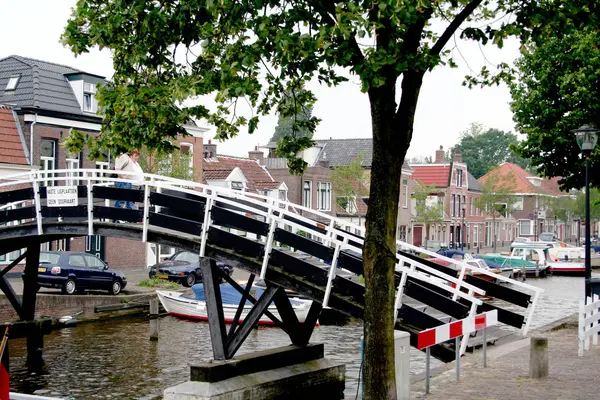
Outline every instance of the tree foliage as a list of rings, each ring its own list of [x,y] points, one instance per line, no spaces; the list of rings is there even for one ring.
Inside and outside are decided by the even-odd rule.
[[[339,206],[347,211],[351,214],[359,216],[359,206],[358,202],[363,202],[362,197],[366,196],[369,192],[368,187],[368,175],[366,171],[362,166],[363,155],[361,153],[347,165],[342,165],[334,167],[330,175],[330,179],[332,184],[332,189],[336,196],[336,201]]]
[[[298,109],[294,115],[287,117],[280,115],[278,117],[278,121],[273,135],[269,141],[277,143],[284,137],[307,137],[311,140],[314,134],[315,133],[303,126],[305,121],[311,120],[312,114],[312,107],[304,107]],[[289,93],[287,97],[289,102],[295,102],[295,93]]]
[[[513,172],[502,174],[499,169],[488,172],[482,185],[482,192],[479,201],[479,208],[485,210],[487,215],[492,216],[493,242],[493,251],[496,252],[497,239],[496,224],[496,218],[501,217],[505,218],[509,216],[514,200],[514,194],[516,187],[516,177]]]
[[[426,185],[422,182],[417,182],[417,185],[414,185],[414,192],[412,196],[415,200],[415,213],[414,222],[423,223],[427,229],[428,226],[435,223],[440,223],[444,221],[443,207],[443,203],[438,200],[438,196],[440,192],[435,185]],[[435,204],[431,202],[435,200]]]
[[[425,73],[440,65],[455,66],[452,50],[444,48],[459,30],[462,38],[502,46],[508,36],[517,36],[524,40],[540,38],[549,33],[563,32],[596,22],[600,4],[576,1],[548,0],[541,2],[506,0],[495,1],[473,0],[433,1],[429,0],[331,1],[300,0],[291,3],[272,0],[224,0],[217,2],[201,0],[79,0],[62,39],[77,55],[95,46],[109,49],[113,55],[115,74],[111,84],[99,89],[99,103],[105,113],[102,134],[89,145],[108,149],[140,147],[144,144],[160,150],[172,150],[171,140],[183,132],[181,125],[190,118],[202,118],[216,127],[216,138],[225,139],[237,135],[242,128],[254,133],[261,117],[274,111],[285,118],[297,114],[298,107],[311,107],[316,99],[311,92],[301,90],[312,78],[325,85],[335,85],[345,80],[347,72],[356,75],[369,99],[373,134],[373,157],[369,205],[363,254],[365,283],[365,398],[370,399],[394,399],[396,395],[393,349],[395,240],[402,164],[412,138],[415,113]],[[302,171],[307,165],[298,155],[301,150],[313,146],[308,137],[285,136],[279,142],[277,151],[293,171]],[[212,109],[204,105],[182,106],[185,99],[212,94],[218,105]],[[319,119],[312,117],[297,126],[314,132]],[[242,115],[237,103],[248,103],[253,110],[247,115]],[[297,93],[295,107],[287,99],[290,92]]]
[[[544,43],[527,47],[518,62],[518,80],[511,85],[512,107],[517,129],[527,135],[527,139],[515,147],[519,154],[528,159],[540,174],[550,177],[561,176],[560,186],[565,189],[584,187],[585,165],[574,135],[569,131],[585,124],[600,126],[600,49],[600,33],[595,29],[588,29],[580,32],[573,32],[565,36],[552,38]],[[600,151],[597,147],[590,159],[592,171],[600,165]],[[591,174],[591,185],[600,186],[600,174]]]
[[[459,143],[452,148],[452,151],[461,150],[463,160],[468,166],[469,172],[477,179],[489,172],[493,168],[505,162],[510,162],[518,165],[527,170],[528,166],[527,161],[515,153],[511,148],[512,145],[518,145],[518,140],[516,134],[492,128],[487,129],[481,124],[477,123],[473,123],[468,129],[462,132]]]
[[[178,149],[171,151],[162,151],[152,150],[145,146],[140,149],[140,155],[138,161],[144,172],[148,173],[161,175],[184,180],[193,180],[198,172],[191,167],[192,153],[184,153]]]

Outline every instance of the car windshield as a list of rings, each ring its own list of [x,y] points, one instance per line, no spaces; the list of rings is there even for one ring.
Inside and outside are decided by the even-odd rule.
[[[173,258],[173,260],[178,261],[185,261],[190,263],[195,264],[199,263],[199,256],[193,253],[189,252],[183,252],[176,254]]]
[[[60,258],[60,255],[52,253],[40,253],[39,263],[42,264],[57,264]]]
[[[554,239],[554,234],[552,233],[542,233],[540,236],[540,240],[543,241],[553,241]]]

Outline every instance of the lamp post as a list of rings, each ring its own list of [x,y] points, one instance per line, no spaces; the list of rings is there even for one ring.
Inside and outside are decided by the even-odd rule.
[[[461,206],[462,212],[462,216],[461,235],[461,239],[460,237],[461,243],[461,251],[464,251],[465,227],[465,221],[464,223],[465,218],[466,204],[464,201]]]
[[[585,283],[585,294],[586,298],[592,296],[591,289],[591,252],[590,248],[591,244],[590,221],[590,202],[589,179],[589,158],[597,143],[598,135],[599,130],[589,125],[585,125],[571,131],[571,132],[575,134],[577,143],[585,157],[586,162],[585,185],[585,192],[586,196],[585,201]]]

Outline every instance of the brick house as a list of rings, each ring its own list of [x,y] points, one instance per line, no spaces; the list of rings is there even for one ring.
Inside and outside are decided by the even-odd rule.
[[[25,149],[28,167],[45,170],[86,168],[97,169],[106,169],[110,168],[111,154],[106,161],[94,162],[85,157],[86,149],[78,154],[71,154],[61,145],[71,129],[76,129],[88,135],[98,135],[101,129],[102,118],[98,113],[98,104],[95,97],[97,85],[107,82],[103,77],[58,64],[13,55],[0,60],[0,104],[10,104],[18,122],[17,127]],[[118,238],[93,236],[43,244],[43,249],[83,251],[98,254],[113,267],[121,268],[142,266],[146,264],[147,252],[145,243]],[[203,132],[207,130],[190,124],[186,129],[191,136],[180,140],[183,149],[202,148]],[[193,166],[201,171],[202,161],[201,154],[193,158]]]
[[[368,187],[372,160],[372,150],[373,146],[371,137],[362,139],[341,139],[315,140],[315,145],[308,149],[304,150],[302,157],[309,164],[303,176],[294,176],[289,173],[286,159],[275,157],[274,150],[277,144],[271,143],[263,147],[269,151],[267,157],[261,160],[261,164],[266,166],[273,176],[287,183],[289,189],[288,194],[289,201],[335,216],[344,221],[364,227],[368,206],[363,199],[351,199],[344,208],[340,205],[332,186],[330,175],[333,168],[348,165],[357,157],[361,157],[361,163],[366,172],[367,179],[364,184]],[[409,241],[410,229],[411,202],[409,200],[413,182],[411,178],[412,169],[405,163],[402,168],[402,173],[398,214],[398,229],[397,236],[400,240]]]
[[[439,221],[429,224],[419,221],[419,216],[415,214],[412,217],[413,244],[418,246],[425,245],[426,240],[438,241],[452,248],[460,247],[463,242],[466,249],[481,243],[482,216],[477,204],[477,199],[481,194],[481,187],[468,171],[468,166],[463,162],[462,155],[459,151],[455,152],[452,161],[446,161],[442,145],[440,149],[436,151],[434,162],[430,164],[411,164],[412,171],[412,177],[416,185],[431,187],[431,192],[425,201],[428,206],[439,205],[441,214]],[[418,207],[414,207],[415,212]]]
[[[500,233],[497,240],[507,242],[517,236],[530,238],[534,240],[538,238],[540,233],[545,232],[556,233],[560,240],[566,241],[575,239],[577,231],[576,227],[572,220],[562,221],[556,218],[551,206],[552,200],[562,196],[570,196],[569,194],[560,190],[558,183],[559,178],[542,178],[528,172],[518,165],[506,162],[481,177],[478,181],[483,185],[491,177],[495,175],[511,178],[511,190],[514,196],[514,200],[512,204],[507,205],[511,217],[515,222],[511,232],[501,226],[496,228]],[[491,218],[486,216],[486,227],[487,235],[486,244],[491,245],[492,238],[491,229]]]

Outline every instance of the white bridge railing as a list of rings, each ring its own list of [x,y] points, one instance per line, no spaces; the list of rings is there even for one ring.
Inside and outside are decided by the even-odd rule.
[[[322,305],[327,306],[334,280],[338,271],[339,254],[345,250],[362,254],[365,229],[321,212],[271,197],[151,174],[136,177],[133,173],[120,171],[93,169],[34,171],[4,177],[0,183],[0,192],[27,186],[33,188],[38,234],[45,233],[41,213],[40,188],[44,186],[87,186],[88,235],[94,235],[96,218],[93,214],[93,192],[95,186],[111,186],[118,182],[128,182],[143,191],[143,241],[147,241],[149,225],[150,194],[154,192],[161,193],[165,190],[171,190],[205,198],[206,204],[200,234],[200,257],[205,255],[209,229],[215,225],[211,217],[211,211],[217,202],[235,207],[239,214],[264,221],[269,227],[267,235],[256,239],[263,241],[265,250],[260,274],[261,278],[265,277],[271,253],[276,244],[274,236],[277,228],[290,229],[294,232],[303,231],[318,241],[334,250]],[[464,281],[466,276],[473,273],[485,275],[501,282],[510,283],[534,297],[527,309],[522,334],[527,332],[542,289],[493,273],[488,270],[455,259],[451,259],[410,244],[398,241],[398,249],[417,254],[425,254],[430,257],[448,261],[458,267],[458,277],[451,276],[417,261],[399,255],[396,270],[402,274],[396,297],[396,310],[401,306],[404,287],[408,277],[429,283],[449,293],[453,300],[464,299],[470,303],[470,315],[474,315],[481,300],[475,297],[485,295],[485,291]],[[129,179],[116,178],[117,173],[121,175],[130,175]],[[359,237],[346,231],[357,232]],[[463,347],[468,342],[463,339]],[[105,205],[110,205],[107,199]]]
[[[590,350],[590,341],[595,345],[598,345],[598,338],[600,331],[600,297],[594,293],[593,298],[587,297],[585,302],[580,299],[579,312],[578,335],[579,346],[578,349],[578,355],[583,357],[584,351]]]

